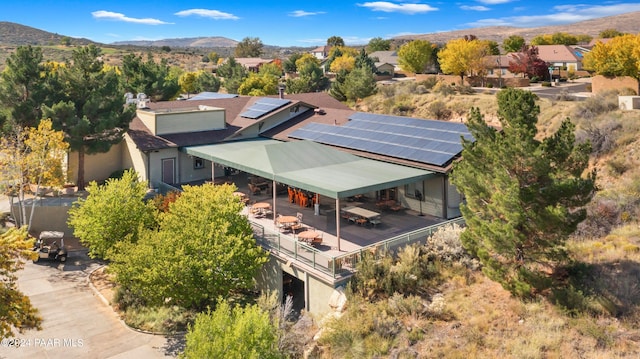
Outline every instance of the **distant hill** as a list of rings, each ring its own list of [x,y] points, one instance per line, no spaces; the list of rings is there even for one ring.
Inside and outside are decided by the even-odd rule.
[[[636,34],[640,32],[640,25],[638,21],[640,18],[640,12],[632,12],[619,15],[588,20],[570,24],[531,28],[508,27],[504,26],[473,28],[462,30],[424,34],[417,34],[394,37],[393,40],[400,41],[408,41],[418,39],[427,40],[433,43],[444,43],[450,40],[464,37],[464,35],[474,35],[480,39],[497,41],[500,44],[506,38],[512,35],[518,35],[524,38],[527,42],[539,35],[563,32],[576,35],[585,34],[597,39],[600,32],[607,29],[615,29],[624,33],[631,33]]]
[[[90,40],[81,38],[75,38],[48,32],[42,30],[27,26],[10,22],[0,22],[0,45],[31,45],[38,46],[57,45],[61,43],[64,38],[69,38],[71,45],[87,45],[95,42]]]
[[[160,47],[164,46],[185,48],[190,47],[216,48],[225,47],[236,47],[238,41],[223,37],[219,37],[180,38],[149,41],[120,41],[112,43],[114,45],[126,45],[143,46],[147,47],[149,46]]]

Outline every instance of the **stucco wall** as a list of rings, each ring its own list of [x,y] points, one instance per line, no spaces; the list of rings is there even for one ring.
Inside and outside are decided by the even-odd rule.
[[[73,230],[67,225],[68,211],[71,207],[72,200],[67,199],[63,202],[62,200],[58,201],[48,198],[47,201],[49,205],[36,205],[34,211],[31,229],[32,234],[47,230],[65,232],[65,237],[73,237]],[[19,209],[17,204],[14,204],[13,213],[18,213]],[[30,213],[31,209],[31,205],[26,205],[27,217]]]
[[[638,80],[634,78],[628,76],[620,77],[606,77],[601,75],[597,75],[592,78],[592,92],[595,93],[601,92],[609,90],[615,90],[630,89],[634,91],[636,95],[640,94],[640,84]]]
[[[287,265],[272,255],[256,276],[256,284],[258,290],[266,292],[277,292],[280,298],[282,298],[282,293],[283,283],[282,279],[284,271],[289,274],[304,282],[305,288],[305,302],[308,311],[315,315],[320,315],[328,313],[331,309],[329,305],[329,300],[334,291],[333,287],[323,282],[302,270]]]
[[[216,110],[205,110],[186,112],[178,112],[160,113],[156,114],[156,135],[179,133],[195,132],[221,129],[225,128],[225,109],[218,109]]]
[[[123,142],[112,146],[108,153],[100,153],[89,155],[85,154],[84,165],[84,174],[85,182],[88,183],[91,181],[102,181],[106,179],[115,171],[121,170],[123,167],[121,152],[122,150]],[[77,152],[70,152],[68,158],[68,181],[75,183],[77,182],[78,164],[78,156]]]
[[[501,79],[497,76],[493,77],[487,77],[483,78],[477,77],[469,77],[465,76],[464,81],[464,85],[475,86],[486,86],[487,84],[491,83],[493,87],[498,87],[501,85],[511,87],[524,87],[529,86],[530,82],[529,79],[519,77],[515,77],[515,75],[504,75]],[[416,81],[420,82],[428,79],[434,77],[439,81],[443,81],[449,84],[453,84],[460,85],[460,76],[452,75],[446,75],[440,74],[436,75],[430,74],[415,74]]]
[[[126,134],[122,146],[122,169],[132,169],[136,171],[141,181],[148,181],[148,171],[146,159],[146,155],[137,149],[136,145],[131,138]]]

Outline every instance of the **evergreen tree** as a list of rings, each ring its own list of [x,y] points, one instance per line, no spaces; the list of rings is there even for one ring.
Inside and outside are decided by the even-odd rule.
[[[66,67],[60,69],[60,85],[63,89],[64,99],[50,106],[43,106],[43,116],[53,119],[54,128],[65,132],[67,141],[70,145],[70,149],[78,154],[78,170],[76,182],[79,190],[84,190],[85,184],[84,172],[85,154],[108,152],[112,145],[120,142],[133,116],[134,111],[133,107],[124,107],[124,95],[119,90],[119,78],[114,70],[105,70],[100,56],[102,51],[94,45],[74,49],[71,63],[67,63]]]
[[[148,52],[146,61],[143,61],[141,56],[136,56],[133,54],[128,54],[123,57],[123,62],[121,68],[122,73],[120,77],[121,82],[122,92],[143,93],[155,101],[164,101],[173,98],[178,92],[180,87],[176,78],[169,75],[170,69],[166,59],[162,59],[158,64],[153,59],[153,55]]]
[[[586,216],[585,206],[595,193],[595,173],[585,174],[590,154],[590,143],[576,144],[573,124],[567,118],[552,136],[538,140],[537,119],[539,108],[535,102],[535,95],[526,90],[508,89],[498,93],[498,115],[503,131],[498,131],[486,124],[478,109],[473,109],[468,124],[469,129],[476,141],[463,140],[462,160],[455,165],[453,172],[453,182],[466,198],[466,202],[461,208],[468,228],[461,237],[464,246],[481,260],[484,273],[515,295],[523,297],[529,297],[553,284],[549,275],[555,267],[568,259],[563,246],[567,238]]]
[[[14,53],[7,58],[5,64],[5,68],[0,75],[0,105],[9,111],[12,122],[22,127],[37,127],[38,123],[41,118],[41,105],[45,100],[46,94],[42,74],[44,73],[42,49],[38,47],[34,47],[30,46],[19,46]],[[5,131],[9,130],[9,123],[1,124]]]
[[[219,66],[217,70],[218,75],[223,78],[222,86],[226,89],[227,93],[234,94],[238,93],[238,89],[242,83],[248,75],[246,69],[240,64],[236,61],[234,57],[229,57],[227,61]]]

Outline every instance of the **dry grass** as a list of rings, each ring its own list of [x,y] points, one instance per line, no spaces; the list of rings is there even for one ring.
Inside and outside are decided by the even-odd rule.
[[[375,353],[377,357],[462,358],[637,358],[640,351],[640,203],[640,125],[637,112],[608,111],[589,120],[574,117],[578,103],[540,99],[539,126],[543,136],[552,133],[566,117],[572,118],[579,131],[591,125],[600,126],[602,132],[612,142],[609,149],[592,154],[592,168],[597,168],[599,192],[589,210],[593,227],[568,241],[567,247],[572,257],[581,264],[574,267],[569,283],[575,292],[567,291],[567,303],[583,304],[580,310],[567,311],[545,299],[523,302],[514,298],[498,284],[487,279],[482,273],[454,266],[438,268],[443,279],[437,287],[428,289],[430,293],[441,293],[445,306],[441,316],[399,314],[389,317],[392,312],[387,303],[358,304],[356,312],[347,313],[343,327],[344,346],[352,345],[350,352],[332,352],[328,357],[340,358]],[[395,104],[401,103],[409,116],[428,118],[428,105],[437,100],[444,102],[454,115],[451,120],[457,120],[463,111],[473,106],[479,107],[489,122],[495,121],[495,95],[482,94],[441,96],[430,93],[409,96],[411,87],[381,93],[360,103],[358,109],[382,113],[393,113]],[[376,322],[373,318],[384,313],[388,322],[394,318],[403,325],[393,339],[376,336],[353,337],[353,333]],[[612,161],[620,161],[618,171],[612,171]]]

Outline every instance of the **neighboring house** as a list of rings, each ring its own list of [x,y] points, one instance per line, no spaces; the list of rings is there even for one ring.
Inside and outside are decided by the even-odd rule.
[[[494,77],[503,78],[516,76],[509,71],[509,63],[514,59],[510,53],[505,55],[491,55],[485,57],[485,61],[487,69],[487,77]]]
[[[582,70],[583,52],[579,51],[568,45],[537,45],[538,53],[538,57],[542,60],[550,64],[550,66],[575,71]]]
[[[391,64],[384,62],[375,62],[376,70],[376,74],[379,75],[388,75],[392,77],[394,76],[395,72],[395,66]]]
[[[248,70],[248,71],[257,73],[262,65],[265,64],[271,63],[275,60],[271,59],[253,58],[234,58],[236,62],[240,64]]]
[[[326,45],[324,46],[320,46],[314,49],[310,52],[313,56],[320,60],[323,60],[327,58],[331,49],[331,46]]]
[[[397,52],[395,51],[376,51],[367,55],[371,58],[376,62],[376,67],[378,67],[378,64],[388,64],[393,66],[393,74],[397,71],[401,70],[399,66]]]

